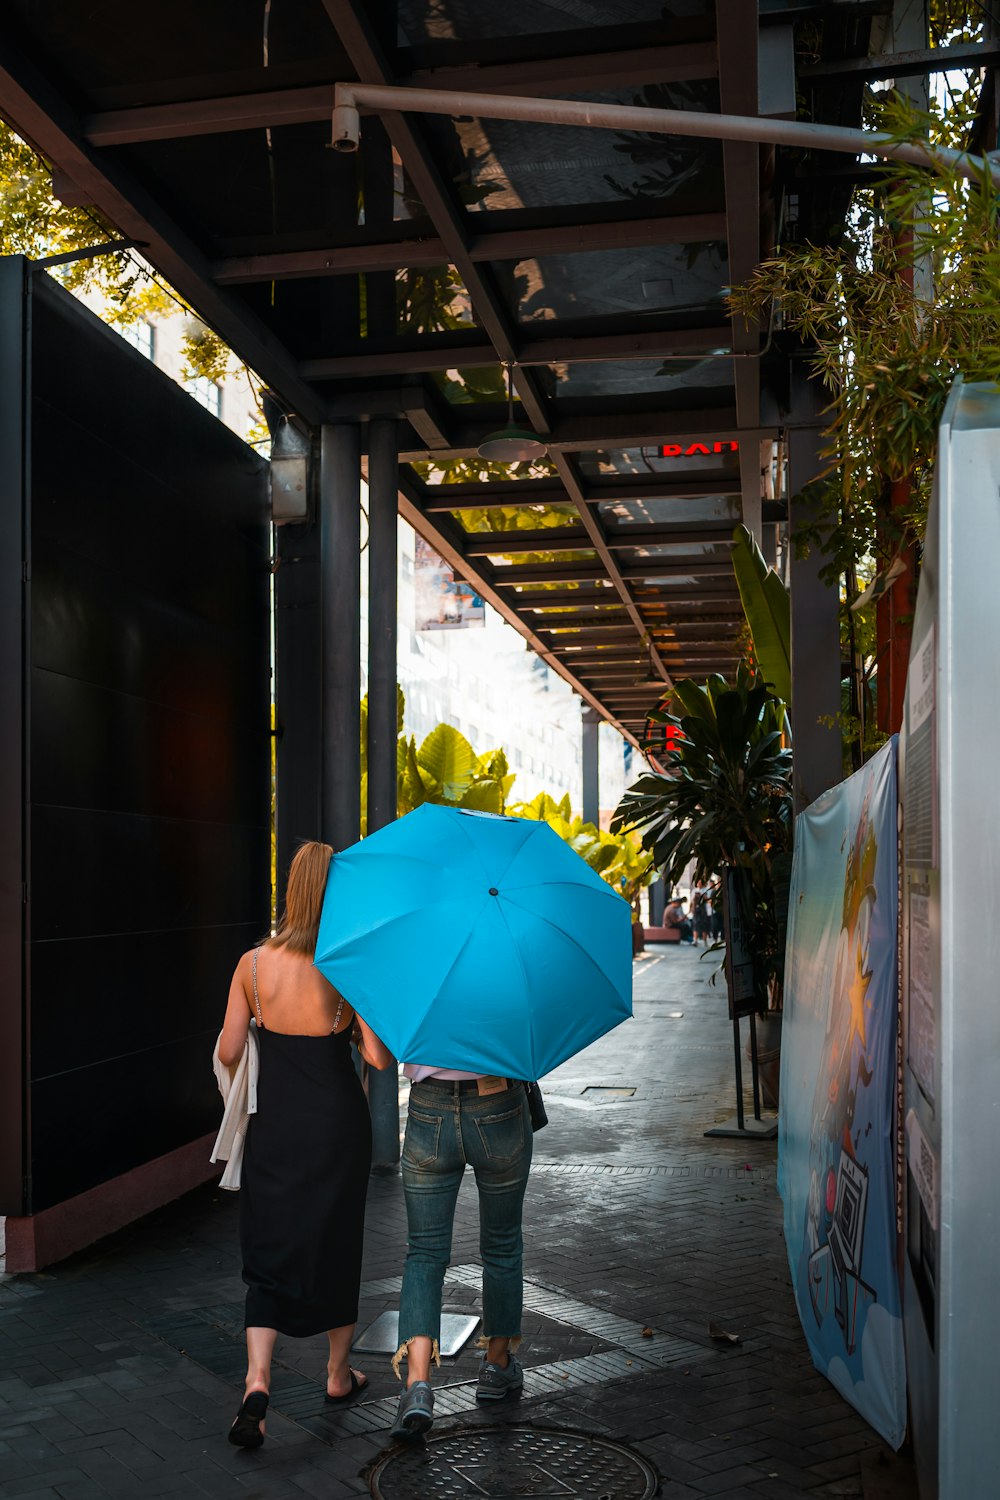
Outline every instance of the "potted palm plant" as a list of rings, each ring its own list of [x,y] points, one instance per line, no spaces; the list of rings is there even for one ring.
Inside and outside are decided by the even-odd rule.
[[[733,865],[743,872],[742,886],[749,909],[746,913],[758,990],[769,1017],[780,1017],[783,981],[785,925],[793,832],[791,752],[785,745],[785,705],[759,676],[742,663],[733,684],[715,674],[702,686],[690,679],[677,682],[653,718],[674,727],[673,746],[662,755],[663,772],[649,771],[627,790],[611,822],[612,831],[637,830],[654,863],[671,884],[679,881],[692,860],[699,883]],[[761,1036],[762,1053],[778,1050]]]

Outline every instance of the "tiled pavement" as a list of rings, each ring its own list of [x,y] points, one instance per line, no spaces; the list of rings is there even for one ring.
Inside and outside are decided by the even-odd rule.
[[[525,1393],[509,1410],[476,1412],[471,1389],[477,1357],[471,1348],[440,1372],[437,1425],[527,1422],[607,1434],[640,1450],[662,1473],[664,1499],[835,1496],[905,1497],[915,1493],[906,1470],[811,1366],[797,1320],[784,1258],[773,1144],[704,1138],[703,1131],[733,1110],[732,1057],[724,993],[708,983],[711,964],[691,949],[656,949],[637,963],[635,1019],[550,1076],[545,1090],[551,1125],[539,1135],[526,1206]],[[323,1411],[324,1340],[279,1340],[267,1442],[257,1454],[240,1453],[224,1441],[244,1369],[235,1198],[208,1187],[48,1272],[0,1281],[0,1496],[91,1497],[347,1497],[368,1493],[362,1472],[385,1447],[397,1387],[384,1356],[365,1358],[372,1388],[366,1402],[330,1416]],[[398,1177],[375,1177],[370,1193],[362,1324],[396,1299],[405,1219]],[[476,1196],[468,1183],[461,1193],[445,1306],[457,1310],[478,1307]],[[636,1090],[624,1099],[583,1092],[600,1086]],[[739,1335],[739,1344],[712,1338],[708,1325]]]

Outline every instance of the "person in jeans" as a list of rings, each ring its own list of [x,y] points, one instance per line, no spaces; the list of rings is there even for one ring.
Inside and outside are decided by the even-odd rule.
[[[419,1437],[433,1422],[433,1393],[430,1382],[431,1363],[440,1364],[439,1343],[443,1278],[450,1258],[455,1205],[466,1166],[472,1166],[478,1187],[483,1281],[483,1359],[478,1378],[477,1400],[483,1403],[498,1401],[523,1388],[523,1370],[514,1353],[520,1342],[522,1306],[522,1207],[532,1154],[532,1129],[525,1084],[508,1079],[409,1065],[403,1071],[412,1079],[402,1157],[402,1174],[408,1222],[408,1246],[400,1300],[398,1347],[392,1366],[398,1378],[405,1357],[407,1385],[401,1396],[392,1434],[395,1439]]]

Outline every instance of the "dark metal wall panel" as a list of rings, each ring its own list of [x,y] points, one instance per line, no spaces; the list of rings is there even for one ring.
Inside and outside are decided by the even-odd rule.
[[[0,258],[0,830],[0,1124],[0,1212],[17,1214],[23,1211],[25,1180],[25,1129],[24,901],[23,897],[24,865],[23,812],[24,787],[22,662],[24,646],[23,597],[25,454],[26,301],[24,291],[25,266],[22,258]]]
[[[202,1136],[218,1118],[218,1097],[209,1065],[207,1090],[205,1084],[205,1037],[163,1040],[159,1046],[139,1059],[133,1055],[109,1058],[95,1066],[35,1081],[32,1086],[33,1207],[35,1211],[61,1202]],[[142,1064],[141,1088],[137,1076],[137,1064]]]
[[[220,1111],[209,1059],[236,959],[267,927],[269,891],[268,535],[265,466],[245,445],[45,277],[35,276],[33,302],[31,651],[24,670],[30,705],[31,1118],[29,1211],[36,1212],[182,1145],[213,1127]]]

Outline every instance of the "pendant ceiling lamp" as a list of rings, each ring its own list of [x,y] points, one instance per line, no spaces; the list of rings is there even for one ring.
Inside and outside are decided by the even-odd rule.
[[[504,463],[511,463],[543,457],[546,452],[546,446],[534,433],[515,425],[513,415],[512,365],[508,363],[504,367],[506,374],[508,409],[508,425],[502,429],[488,434],[479,445],[477,452],[481,458]]]

